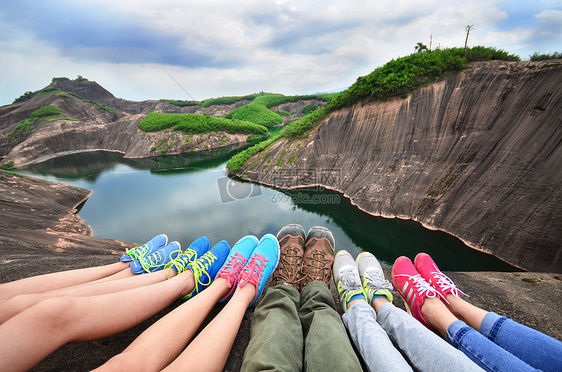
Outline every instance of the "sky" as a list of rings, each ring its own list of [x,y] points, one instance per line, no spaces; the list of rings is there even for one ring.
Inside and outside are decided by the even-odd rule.
[[[0,0],[0,106],[9,104],[27,91],[36,91],[50,84],[53,77],[75,78],[79,75],[95,81],[120,98],[137,101],[156,99],[200,100],[225,96],[240,96],[264,91],[292,95],[342,91],[363,76],[393,59],[412,54],[418,42],[442,48],[464,46],[467,25],[473,25],[468,42],[469,46],[483,45],[505,50],[526,60],[535,52],[547,53],[562,52],[562,0],[469,0],[458,2],[447,0],[201,0]]]

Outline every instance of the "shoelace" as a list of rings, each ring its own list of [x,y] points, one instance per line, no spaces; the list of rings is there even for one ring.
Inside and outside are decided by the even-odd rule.
[[[423,279],[420,274],[412,276],[408,274],[396,274],[395,277],[406,277],[411,280],[414,285],[416,290],[422,299],[425,294],[425,297],[433,298],[440,294]],[[400,292],[404,295],[406,294],[402,292],[403,288],[400,288]]]
[[[364,279],[368,288],[374,290],[375,292],[384,289],[389,290],[393,290],[392,284],[387,280],[381,279],[382,276],[378,270],[370,270],[365,272]]]
[[[258,294],[258,288],[260,284],[266,264],[269,260],[257,253],[255,253],[244,267],[240,275],[238,286],[242,287],[249,283],[254,285],[256,290],[256,297]]]
[[[227,279],[228,283],[227,284],[230,289],[234,283],[237,279],[239,275],[247,261],[247,258],[238,252],[236,252],[231,258],[228,263],[225,264],[216,277],[221,277]]]
[[[447,276],[440,271],[435,271],[430,273],[436,281],[435,284],[439,286],[439,291],[444,292],[450,290],[455,297],[460,297],[459,292],[467,296],[464,292],[457,288],[453,281]],[[444,295],[440,293],[443,298],[449,303],[446,299]]]
[[[199,285],[207,286],[211,283],[212,279],[207,271],[208,269],[217,258],[215,255],[210,252],[208,252],[199,259],[195,261],[191,262],[190,266],[191,270],[192,268],[195,284],[194,290],[188,295],[190,296],[194,293],[199,293]],[[208,281],[204,284],[201,280],[201,277],[205,277]]]
[[[340,280],[341,284],[341,288],[344,290],[354,290],[359,289],[361,288],[361,284],[357,276],[353,267],[349,267],[340,272],[341,278]]]
[[[158,251],[139,261],[142,267],[146,272],[150,272],[150,269],[153,268],[159,267],[164,265],[165,264],[161,263],[164,259],[162,256],[162,251]],[[172,251],[169,255],[169,259],[173,261],[173,255],[181,253],[181,250],[174,250],[176,251]]]
[[[296,247],[287,246],[280,258],[279,268],[283,268],[283,270],[277,270],[278,274],[277,277],[279,281],[289,283],[297,283],[300,281],[295,278],[298,276],[300,267],[298,263],[299,258],[302,257],[299,253],[299,251]],[[296,265],[296,268],[289,273],[288,268],[294,268]]]
[[[179,274],[183,272],[188,264],[194,260],[197,256],[197,252],[191,248],[187,248],[185,251],[173,260],[172,260],[163,267],[169,270],[169,267],[174,267],[175,271]],[[167,273],[167,277],[169,280],[169,271]]]
[[[315,280],[324,281],[326,278],[331,277],[331,261],[324,258],[326,253],[320,250],[316,250],[312,252],[312,256],[309,264],[304,266],[309,268],[306,273],[303,277],[303,282],[307,282],[306,278],[313,282]],[[322,275],[317,274],[321,271]],[[314,277],[313,275],[311,272],[314,272]]]
[[[136,247],[130,249],[126,249],[126,255],[128,255],[134,260],[141,260],[144,256],[146,253],[148,249],[148,244],[144,244],[144,245]]]

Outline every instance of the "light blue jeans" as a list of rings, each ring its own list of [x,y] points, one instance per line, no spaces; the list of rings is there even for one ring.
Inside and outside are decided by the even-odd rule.
[[[412,371],[412,369],[399,350],[394,346],[393,341],[416,369],[422,371],[481,371],[481,368],[474,363],[462,352],[448,344],[445,340],[429,330],[414,318],[391,303],[384,304],[377,315],[372,307],[365,302],[360,301],[354,304],[343,316],[343,321],[350,334],[352,340],[362,357],[369,371]]]
[[[562,342],[542,333],[494,313],[490,312],[484,318],[480,328],[480,333],[459,320],[451,324],[447,330],[447,340],[454,346],[463,352],[483,368],[489,371],[534,371],[538,369],[544,371],[562,371]]]

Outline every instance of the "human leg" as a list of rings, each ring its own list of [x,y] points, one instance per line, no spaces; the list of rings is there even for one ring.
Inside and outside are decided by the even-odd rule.
[[[336,254],[333,271],[340,298],[345,311],[342,319],[356,348],[360,353],[369,371],[412,371],[412,369],[401,354],[394,346],[387,334],[377,322],[377,315],[369,303],[377,292],[382,294],[384,279],[374,273],[373,264],[369,265],[363,252],[358,258],[358,262],[362,262],[363,282],[369,285],[367,287],[371,300],[367,300],[363,288],[358,265],[349,252],[342,250]],[[388,293],[392,299],[390,292]]]
[[[535,370],[527,364],[489,340],[454,316],[441,301],[440,293],[420,276],[413,264],[407,257],[401,257],[396,260],[392,270],[392,281],[394,286],[399,292],[414,317],[421,322],[429,329],[444,335],[449,343],[461,351],[481,368],[490,371],[522,371]]]
[[[337,367],[338,370],[355,371],[361,371],[361,365],[351,345],[347,333],[339,315],[335,309],[332,294],[324,282],[314,281],[304,288],[301,295],[299,314],[302,326],[304,340],[304,370],[311,371],[326,371]]]
[[[258,298],[271,274],[278,264],[279,254],[279,246],[277,240],[271,234],[266,234],[258,243],[247,262],[239,273],[237,287],[232,297],[227,305],[193,341],[165,370],[169,371],[190,370],[221,371],[225,364],[239,329],[242,320],[247,308]],[[221,275],[218,280],[227,280],[237,275]],[[238,269],[235,265],[231,265],[226,269],[233,274]]]
[[[303,343],[302,330],[298,314],[298,308],[300,301],[300,292],[294,288],[284,285],[277,285],[268,289],[264,297],[255,309],[251,327],[251,333],[250,340],[244,355],[241,371],[260,371],[264,370],[275,371],[298,371],[302,370]]]
[[[131,277],[109,281],[93,282],[58,290],[41,293],[18,295],[0,303],[0,325],[9,319],[28,308],[48,298],[63,297],[82,297],[93,296],[124,291],[145,286],[167,280],[165,272],[160,271],[140,276],[136,275]],[[130,273],[130,270],[125,270]]]
[[[504,317],[486,311],[463,300],[460,295],[464,293],[457,288],[454,282],[440,271],[438,267],[431,257],[424,253],[419,253],[416,257],[414,263],[416,269],[424,279],[430,283],[441,295],[442,301],[457,318],[464,321],[469,326],[477,330],[489,339],[522,360],[536,368],[543,370],[560,370],[562,366],[562,343],[549,336]]]
[[[24,294],[39,293],[56,290],[86,283],[94,281],[99,279],[104,278],[128,269],[128,263],[118,262],[112,264],[101,266],[70,270],[40,275],[22,279],[11,282],[0,284],[0,300],[7,300],[17,295]]]
[[[167,244],[168,239],[165,234],[159,234],[141,246],[125,250],[126,254],[121,257],[119,262],[113,264],[88,268],[71,270],[41,275],[27,278],[8,283],[0,284],[0,300],[6,300],[17,295],[24,294],[40,293],[62,289],[96,281],[102,281],[110,279],[117,279],[130,276],[126,271],[129,267],[130,261],[137,260],[163,247]]]
[[[103,338],[127,330],[152,316],[173,302],[177,298],[190,292],[194,286],[193,273],[187,272],[166,281],[125,291],[90,297],[59,297],[45,300],[16,315],[0,326],[0,370],[20,370],[29,369],[57,348],[68,342],[79,342]]]
[[[329,286],[332,280],[332,268],[335,250],[335,241],[331,232],[324,227],[316,226],[310,229],[305,243],[301,287],[301,300],[299,312],[305,342],[304,351],[304,369],[312,371],[322,371],[334,369],[352,371],[361,371],[361,365],[354,351],[340,316],[335,309],[335,304]]]

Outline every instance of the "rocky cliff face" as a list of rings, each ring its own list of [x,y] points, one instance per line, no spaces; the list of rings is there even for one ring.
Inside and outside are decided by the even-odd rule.
[[[421,89],[407,98],[386,102],[357,104],[351,108],[335,112],[304,140],[281,140],[246,163],[238,174],[243,178],[279,187],[290,188],[319,184],[342,192],[364,211],[375,215],[414,219],[431,228],[443,230],[455,235],[474,248],[488,252],[514,265],[530,270],[562,272],[562,112],[562,62],[493,62],[475,64],[463,73]]]
[[[165,154],[174,155],[186,152],[195,152],[247,142],[248,135],[235,135],[224,133],[212,135],[189,135],[168,130],[158,132],[146,133],[138,129],[138,125],[148,112],[186,113],[208,113],[219,116],[223,113],[232,110],[230,106],[214,106],[210,108],[196,110],[197,106],[181,108],[166,102],[156,101],[132,102],[117,98],[95,82],[77,82],[64,78],[56,78],[48,88],[57,88],[63,91],[78,94],[81,98],[68,94],[55,93],[35,97],[27,101],[0,108],[0,163],[11,162],[17,167],[67,153],[102,150],[122,153],[126,158],[141,158]],[[58,119],[44,118],[36,120],[35,124],[16,134],[12,133],[25,119],[30,119],[33,111],[46,106],[56,106],[63,112]]]

